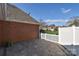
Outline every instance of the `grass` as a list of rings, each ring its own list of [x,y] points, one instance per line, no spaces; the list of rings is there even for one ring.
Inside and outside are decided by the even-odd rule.
[[[45,30],[45,33],[52,34],[58,35],[58,31],[57,31]]]

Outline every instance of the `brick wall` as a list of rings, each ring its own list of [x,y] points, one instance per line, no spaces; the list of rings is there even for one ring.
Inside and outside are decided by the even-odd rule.
[[[37,39],[39,36],[39,25],[32,24],[22,23],[9,21],[0,21],[0,42],[2,42],[2,39],[5,43],[7,40],[12,40],[10,41],[15,42],[25,40],[30,40]]]

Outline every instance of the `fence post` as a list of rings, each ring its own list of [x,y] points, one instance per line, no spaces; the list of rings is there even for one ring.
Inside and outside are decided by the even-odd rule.
[[[75,45],[75,26],[72,26],[73,30],[73,45]]]
[[[60,26],[58,29],[58,43],[60,43]]]
[[[75,34],[76,28],[77,27],[73,26],[73,44],[72,49],[72,53],[76,55],[77,53],[76,49],[74,45],[76,45],[75,41],[76,37]]]
[[[45,34],[45,41],[46,39],[46,32]]]

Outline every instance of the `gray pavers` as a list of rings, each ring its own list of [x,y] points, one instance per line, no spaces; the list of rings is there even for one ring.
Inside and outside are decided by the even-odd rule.
[[[38,39],[37,39],[33,41],[25,41],[16,43],[11,47],[7,48],[7,56],[66,56],[66,52],[63,52],[67,49],[64,49],[65,48],[60,45],[60,44],[55,43],[44,40]],[[2,53],[3,49],[2,47],[0,50],[0,55],[2,55],[3,51]],[[67,52],[69,56],[70,54],[71,56],[71,54]],[[61,49],[63,48],[63,50]],[[59,47],[60,46],[62,47]]]

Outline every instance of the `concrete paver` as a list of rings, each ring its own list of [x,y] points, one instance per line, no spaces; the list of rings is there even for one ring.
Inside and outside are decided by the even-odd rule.
[[[23,42],[19,42],[15,44],[12,47],[7,48],[7,56],[66,56],[66,55],[71,55],[70,52],[66,51],[66,49],[64,49],[64,47],[62,47],[60,44],[54,43],[53,42],[49,42],[50,41],[42,40],[42,39],[38,39],[33,41],[23,41]],[[0,49],[0,55],[2,55],[2,50]],[[65,51],[66,51],[66,52]]]

